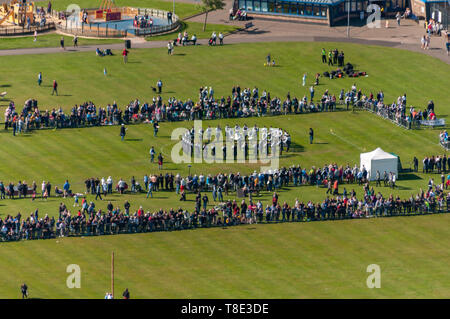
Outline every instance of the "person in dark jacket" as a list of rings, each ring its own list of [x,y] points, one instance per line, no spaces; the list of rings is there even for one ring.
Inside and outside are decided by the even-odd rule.
[[[24,299],[28,298],[28,288],[26,284],[24,283],[21,285],[22,299]]]
[[[122,124],[120,130],[120,134],[122,142],[123,141],[125,137],[127,128],[126,128],[124,124]]]
[[[123,293],[123,299],[129,299],[130,297],[130,295],[128,289],[127,287]]]

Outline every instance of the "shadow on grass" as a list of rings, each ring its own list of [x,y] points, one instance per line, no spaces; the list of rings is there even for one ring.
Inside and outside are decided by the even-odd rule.
[[[400,173],[399,176],[400,179],[403,180],[421,180],[423,179],[419,176],[413,173]]]
[[[138,141],[143,141],[143,139],[141,138],[135,138],[133,139],[125,139],[125,141],[129,141],[133,142]]]

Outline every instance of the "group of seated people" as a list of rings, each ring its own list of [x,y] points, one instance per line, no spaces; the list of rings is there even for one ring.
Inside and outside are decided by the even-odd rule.
[[[179,45],[185,46],[186,45],[193,44],[191,45],[196,45],[197,39],[197,38],[196,34],[193,34],[190,40],[189,37],[189,36],[187,31],[184,31],[183,36],[181,32],[178,33],[178,37],[172,41],[174,46]]]
[[[96,48],[96,55],[99,56],[103,57],[104,56],[108,56],[108,55],[112,56],[113,54],[111,50],[112,49],[107,49],[101,50],[103,49]]]

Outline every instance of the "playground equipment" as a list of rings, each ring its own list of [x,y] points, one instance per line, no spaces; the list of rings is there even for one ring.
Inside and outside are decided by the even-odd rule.
[[[117,8],[113,0],[102,0],[100,7],[97,11],[96,9],[95,15],[96,19],[102,19],[105,21],[114,21],[121,20],[121,12],[120,8]]]
[[[10,4],[4,3],[0,6],[0,24],[7,22],[16,25],[24,26],[29,18],[31,24],[34,22],[34,11],[35,9],[34,2],[27,2],[27,0],[14,0],[9,3]]]

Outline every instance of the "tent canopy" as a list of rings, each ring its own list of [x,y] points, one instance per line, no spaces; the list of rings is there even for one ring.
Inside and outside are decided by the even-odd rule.
[[[382,178],[385,171],[389,174],[391,172],[398,176],[398,157],[382,150],[380,147],[374,150],[374,151],[360,154],[360,170],[364,166],[368,172],[369,179],[372,181],[376,179],[376,172],[379,171]]]

